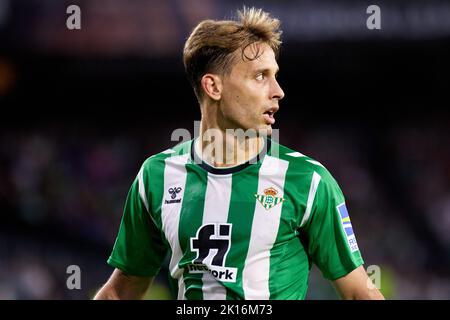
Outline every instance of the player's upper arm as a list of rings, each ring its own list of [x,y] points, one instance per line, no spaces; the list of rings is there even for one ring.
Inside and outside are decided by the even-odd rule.
[[[131,186],[127,195],[118,234],[111,254],[107,262],[112,267],[122,270],[128,274],[144,277],[156,276],[158,273],[168,251],[168,244],[164,241],[161,222],[158,224],[150,209],[150,201],[147,197],[150,187],[149,173],[145,171],[143,166]]]
[[[120,270],[116,268],[107,282],[100,290],[96,295],[94,299],[97,300],[133,300],[142,299],[148,288],[153,281],[154,277],[142,277],[129,275]]]
[[[356,239],[347,209],[344,196],[336,181],[326,169],[316,170],[312,175],[307,207],[305,214],[309,213],[308,219],[300,231],[304,235],[307,252],[311,259],[319,268],[326,279],[333,280],[345,276],[363,264],[364,262],[356,242]]]
[[[342,299],[363,300],[384,300],[383,296],[377,288],[375,287],[362,266],[360,266],[348,274],[344,276],[333,281],[333,284]]]

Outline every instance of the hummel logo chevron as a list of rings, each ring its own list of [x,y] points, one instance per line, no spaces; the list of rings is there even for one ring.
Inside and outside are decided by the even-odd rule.
[[[181,201],[181,199],[176,199],[178,193],[180,193],[182,189],[181,187],[179,187],[169,188],[168,193],[170,194],[171,200],[165,200],[165,204],[180,203]]]

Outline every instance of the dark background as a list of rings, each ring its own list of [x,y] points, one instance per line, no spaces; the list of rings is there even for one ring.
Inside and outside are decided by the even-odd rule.
[[[231,18],[243,4],[263,8],[282,20],[283,37],[279,81],[286,95],[277,114],[280,142],[321,162],[332,172],[344,192],[358,242],[367,266],[378,265],[381,270],[381,289],[386,297],[396,299],[450,299],[450,118],[449,104],[450,48],[450,3],[442,1],[341,1],[337,3],[329,1],[189,1],[100,0],[96,1],[0,0],[0,250],[0,299],[89,299],[113,271],[106,263],[116,235],[126,194],[142,162],[149,156],[176,144],[170,137],[174,129],[185,128],[193,133],[194,120],[200,120],[199,107],[182,68],[182,47],[192,27],[205,18]],[[333,290],[314,267],[311,277],[308,299],[337,299]],[[68,290],[66,268],[72,264],[81,266],[82,290]],[[68,30],[66,7],[75,3],[81,7],[81,30]],[[366,8],[375,3],[381,8],[381,30],[368,30]],[[148,299],[170,297],[166,285],[166,270],[164,266]]]

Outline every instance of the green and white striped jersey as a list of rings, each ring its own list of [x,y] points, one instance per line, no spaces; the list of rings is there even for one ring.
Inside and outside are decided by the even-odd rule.
[[[119,232],[108,264],[135,276],[156,276],[166,256],[170,256],[169,270],[171,279],[178,289],[177,299],[304,299],[307,291],[309,271],[312,263],[316,264],[326,278],[332,280],[342,277],[363,264],[344,201],[344,197],[336,181],[320,163],[300,153],[267,139],[264,149],[255,160],[230,168],[214,168],[198,159],[192,140],[150,157],[143,164],[128,193]]]

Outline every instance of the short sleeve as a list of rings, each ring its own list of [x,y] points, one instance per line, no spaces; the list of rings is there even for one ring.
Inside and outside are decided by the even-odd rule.
[[[312,260],[318,267],[326,279],[333,280],[337,279],[346,275],[364,263],[357,242],[346,206],[344,196],[336,181],[327,170],[320,174],[320,179],[315,196],[308,222],[304,225],[304,231],[307,237],[307,250]]]
[[[143,201],[139,192],[139,174],[131,186],[126,199],[122,218],[118,234],[111,254],[108,260],[108,264],[125,272],[131,275],[146,277],[154,276],[158,273],[166,255],[167,249],[162,239],[162,234],[155,224],[148,211]]]

